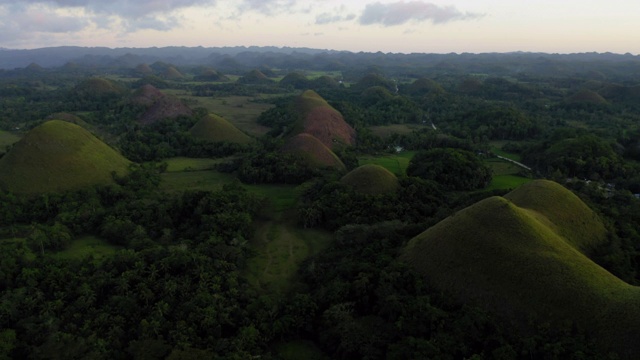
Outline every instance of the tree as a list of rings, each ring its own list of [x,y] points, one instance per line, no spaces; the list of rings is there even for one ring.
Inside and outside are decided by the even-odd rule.
[[[432,180],[451,190],[474,190],[486,187],[491,180],[492,176],[491,169],[484,164],[477,155],[469,151],[459,149],[447,148],[436,148],[430,150],[419,152],[412,158],[407,169],[407,175],[419,177],[428,180]]]

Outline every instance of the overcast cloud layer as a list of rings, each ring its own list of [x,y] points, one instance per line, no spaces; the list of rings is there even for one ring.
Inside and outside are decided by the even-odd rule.
[[[640,33],[637,29],[640,1],[609,0],[605,3],[594,0],[540,0],[524,2],[500,0],[189,0],[0,0],[0,48],[27,48],[66,45],[122,47],[127,46],[141,47],[178,45],[191,46],[224,46],[245,45],[298,46],[359,51],[398,51],[402,52],[457,51],[461,52],[537,50],[552,51],[605,51],[640,52]]]
[[[367,5],[362,15],[359,20],[362,25],[381,24],[387,26],[392,26],[404,24],[410,21],[431,21],[435,24],[445,23],[450,21],[479,18],[482,15],[462,12],[453,6],[439,6],[431,3],[420,1],[413,1],[407,2],[401,1],[399,2],[385,4],[378,2]]]

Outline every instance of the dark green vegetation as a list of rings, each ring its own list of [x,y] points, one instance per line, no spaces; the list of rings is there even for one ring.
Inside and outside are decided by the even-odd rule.
[[[15,70],[0,70],[0,178],[5,185],[30,186],[28,193],[6,186],[0,192],[0,358],[155,359],[209,358],[216,359],[517,359],[605,359],[638,358],[638,285],[640,281],[640,202],[633,194],[640,193],[640,63],[635,57],[600,54],[567,55],[523,54],[443,55],[361,54],[275,49],[264,55],[254,48],[226,49],[224,54],[205,48],[128,49],[118,56],[97,47],[75,56],[77,48],[66,48],[72,62],[51,68],[54,57],[32,61]],[[113,153],[123,162],[123,172],[105,172],[101,182],[72,185],[98,173],[101,158]],[[15,157],[20,152],[37,163],[21,179],[17,171],[30,163]],[[84,164],[72,172],[62,166],[72,153],[74,165]],[[52,173],[67,176],[56,182],[48,181]],[[12,51],[0,51],[0,65]]]

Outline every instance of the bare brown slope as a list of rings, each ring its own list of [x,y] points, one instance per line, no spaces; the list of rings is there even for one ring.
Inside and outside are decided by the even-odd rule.
[[[302,121],[294,127],[295,134],[304,133],[312,135],[323,143],[327,147],[331,149],[346,145],[350,146],[355,145],[356,139],[356,132],[344,119],[342,115],[332,107],[319,95],[315,91],[307,90],[296,100],[296,106],[302,117]]]
[[[130,101],[135,104],[140,105],[147,107],[153,105],[156,101],[165,96],[162,92],[152,85],[148,84],[145,84],[135,91]]]
[[[290,138],[285,144],[282,149],[285,152],[287,152],[301,155],[313,167],[333,167],[344,171],[346,168],[342,162],[332,151],[316,138],[310,134],[302,133]]]
[[[179,99],[171,96],[164,96],[159,99],[140,117],[139,122],[144,125],[149,125],[154,123],[163,119],[174,119],[181,116],[193,116],[193,111]]]

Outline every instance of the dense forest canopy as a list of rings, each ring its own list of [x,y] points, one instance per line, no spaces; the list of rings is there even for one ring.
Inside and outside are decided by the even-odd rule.
[[[183,359],[349,359],[638,358],[640,352],[625,342],[639,336],[635,305],[640,299],[640,58],[614,54],[373,54],[285,48],[178,48],[120,49],[63,47],[0,52],[0,161],[0,358]],[[578,289],[572,305],[550,303],[546,295],[530,311],[513,292],[522,290],[496,265],[511,265],[517,259],[526,259],[526,269],[508,274],[526,276],[534,291]],[[583,319],[574,309],[610,309],[596,319]],[[451,267],[447,275],[425,270],[424,259]],[[622,334],[616,342],[593,341],[605,334]],[[434,253],[411,252],[423,240]],[[451,287],[437,280],[462,273]],[[120,166],[111,170],[106,154],[118,159]],[[546,251],[518,252],[533,243]],[[476,300],[491,292],[492,307]],[[474,286],[455,287],[474,278]],[[554,309],[550,316],[534,309]],[[626,310],[632,315],[615,321]]]

